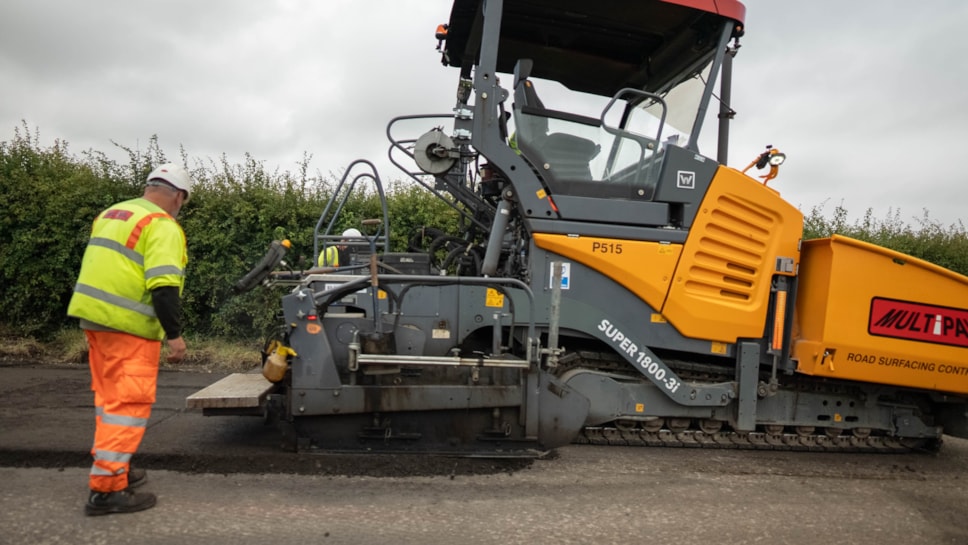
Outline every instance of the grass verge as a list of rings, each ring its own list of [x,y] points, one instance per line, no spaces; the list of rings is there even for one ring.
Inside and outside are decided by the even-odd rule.
[[[208,372],[236,372],[250,370],[261,365],[261,341],[228,341],[221,339],[202,339],[187,337],[188,353],[185,361],[178,364],[169,364],[164,361],[166,350],[163,344],[161,368],[167,370],[182,370]],[[6,335],[0,335],[0,361],[9,362],[60,365],[87,365],[87,344],[83,331],[78,329],[61,331],[48,341],[42,342],[32,338],[25,338]]]

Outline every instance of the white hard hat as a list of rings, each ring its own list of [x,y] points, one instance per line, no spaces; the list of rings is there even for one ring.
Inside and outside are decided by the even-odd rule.
[[[166,163],[157,167],[148,175],[147,180],[149,182],[153,180],[162,180],[177,189],[186,192],[186,203],[191,194],[193,181],[185,168],[179,165],[172,163]]]
[[[362,236],[361,232],[357,229],[353,228],[350,228],[343,231],[342,234],[343,237],[362,237]]]

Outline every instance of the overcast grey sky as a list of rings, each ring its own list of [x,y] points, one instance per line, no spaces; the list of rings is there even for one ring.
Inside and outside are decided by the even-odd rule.
[[[449,17],[449,0],[293,0],[242,2],[235,0],[87,0],[4,0],[0,6],[0,140],[10,140],[22,121],[39,131],[42,146],[64,139],[75,154],[91,148],[123,160],[112,142],[143,149],[154,134],[169,157],[177,160],[182,145],[191,159],[217,159],[224,153],[230,163],[241,163],[246,153],[270,167],[294,171],[305,153],[312,154],[311,169],[325,174],[337,172],[358,157],[375,161],[384,180],[402,177],[386,162],[385,124],[396,115],[449,112],[453,105],[457,72],[440,65],[433,30]],[[968,137],[968,114],[964,105],[968,80],[968,47],[963,29],[968,20],[968,1],[940,0],[915,4],[893,0],[747,0],[747,34],[735,62],[733,107],[737,112],[730,147],[730,165],[741,170],[769,143],[787,153],[788,161],[771,185],[804,211],[826,202],[827,212],[842,202],[855,217],[871,206],[879,219],[893,208],[909,223],[927,209],[932,217],[946,224],[967,219],[968,175],[962,162]],[[702,151],[715,157],[714,146]]]

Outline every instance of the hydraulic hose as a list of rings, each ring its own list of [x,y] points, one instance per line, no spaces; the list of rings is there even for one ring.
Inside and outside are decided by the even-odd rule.
[[[496,273],[500,257],[505,231],[510,221],[511,205],[508,200],[503,200],[499,203],[490,233],[481,272],[485,276],[492,276]]]

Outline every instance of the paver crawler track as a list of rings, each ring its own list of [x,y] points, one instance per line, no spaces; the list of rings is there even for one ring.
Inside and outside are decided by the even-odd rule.
[[[581,444],[697,448],[846,452],[877,452],[882,453],[938,450],[942,441],[935,439],[902,439],[880,436],[861,437],[850,435],[832,437],[822,434],[802,435],[794,433],[779,433],[722,431],[711,434],[698,430],[676,432],[666,429],[652,432],[641,429],[622,429],[618,427],[599,426],[584,428],[574,443]]]
[[[689,448],[848,452],[866,452],[883,453],[921,451],[936,451],[941,445],[940,438],[902,438],[883,435],[876,431],[862,428],[851,431],[842,429],[817,427],[813,429],[806,427],[759,426],[757,431],[746,432],[732,430],[723,422],[713,422],[718,431],[703,430],[701,421],[677,418],[679,426],[674,429],[652,423],[631,422],[585,427],[573,443],[580,444]],[[565,364],[559,374],[566,369],[582,368],[639,378],[620,357],[608,352],[577,351],[564,358]],[[725,368],[715,364],[667,359],[666,363],[685,380],[718,382],[732,379]],[[809,377],[798,377],[797,382],[786,387],[811,390],[838,389],[837,385],[817,381]],[[761,380],[769,380],[769,373],[764,373]],[[689,422],[689,426],[683,426],[683,421]]]

